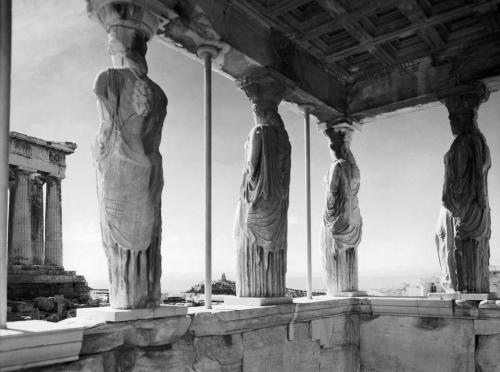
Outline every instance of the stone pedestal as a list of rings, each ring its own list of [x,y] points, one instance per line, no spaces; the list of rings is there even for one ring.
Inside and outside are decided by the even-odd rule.
[[[361,297],[368,296],[368,293],[365,291],[341,291],[337,292],[333,292],[330,296],[330,294],[327,296],[338,297]]]
[[[429,293],[428,298],[432,299],[451,300],[474,301],[478,301],[493,300],[497,298],[496,293],[462,293],[456,292],[458,293]]]
[[[293,298],[289,296],[271,297],[248,297],[228,296],[224,296],[224,305],[233,305],[256,306],[265,306],[285,304],[289,304],[293,302]]]
[[[114,309],[110,307],[86,308],[77,309],[76,318],[110,322],[118,322],[144,319],[161,318],[186,315],[188,310],[187,307],[171,305],[162,305],[152,308],[130,309]]]
[[[47,265],[63,266],[62,237],[62,221],[61,198],[61,179],[54,177],[47,177],[46,198],[46,216],[45,239],[45,257],[44,264]]]

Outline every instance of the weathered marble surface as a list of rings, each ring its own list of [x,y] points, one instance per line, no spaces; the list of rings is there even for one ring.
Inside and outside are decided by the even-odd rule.
[[[484,136],[478,128],[476,120],[478,105],[487,99],[489,94],[484,85],[480,84],[471,87],[470,91],[446,99],[445,102],[448,109],[452,131],[455,138],[445,158],[445,174],[442,198],[442,206],[438,222],[436,241],[442,273],[442,283],[447,291],[474,292],[485,293],[489,292],[489,241],[491,233],[490,206],[489,208],[487,177],[491,162],[489,150]]]
[[[245,164],[236,215],[234,233],[237,258],[236,296],[263,297],[284,296],[285,292],[286,259],[287,253],[287,216],[289,200],[289,191],[291,160],[290,161],[291,148],[287,133],[277,107],[281,99],[282,86],[274,84],[259,84],[255,83],[243,88],[252,101],[255,124],[245,145]]]
[[[306,372],[311,371],[318,371],[320,362],[320,349],[318,343],[312,341],[309,332],[309,328],[307,323],[295,324],[295,341],[288,341],[286,327],[274,327],[243,333],[243,370],[251,372],[271,372],[302,371]]]
[[[7,322],[7,329],[0,329],[0,371],[17,370],[24,368],[54,364],[78,359],[79,352],[82,345],[82,336],[83,332],[82,327],[69,324],[53,323],[44,321],[32,320],[27,321]]]
[[[372,320],[360,322],[360,348],[361,370],[373,372],[392,371],[416,371],[435,372],[436,370],[454,372],[466,372],[474,371],[474,339],[473,320],[457,319],[451,319],[435,317],[379,316]]]
[[[110,22],[108,30],[108,46],[114,68],[101,72],[94,83],[94,91],[97,97],[100,116],[100,125],[93,151],[97,172],[97,185],[103,245],[108,259],[110,286],[110,305],[114,308],[126,309],[157,306],[160,302],[161,252],[161,194],[163,186],[162,158],[159,151],[162,127],[166,114],[167,99],[160,87],[147,77],[148,68],[145,59],[147,36],[141,29],[142,19],[138,19],[134,28],[134,17],[145,17],[148,13],[129,5],[127,11],[131,19],[124,19],[118,8],[111,5],[103,8],[100,14],[103,23]],[[120,25],[123,20],[128,22],[126,26]]]
[[[497,313],[497,319],[478,319],[477,306],[475,314],[448,314],[420,317],[419,312],[426,314],[428,309],[438,309],[432,304],[444,302],[447,309],[449,302],[416,298],[379,298],[355,299],[306,300],[302,299],[294,304],[256,308],[235,307],[223,309],[217,306],[213,309],[193,308],[188,317],[133,321],[109,324],[72,318],[60,323],[84,327],[82,348],[79,361],[47,367],[44,371],[107,371],[154,371],[158,370],[235,372],[260,371],[333,371],[338,372],[375,371],[473,371],[476,362],[488,371],[498,363],[498,330],[500,326],[500,309],[488,309]],[[392,306],[392,315],[379,315],[369,307],[376,301],[378,306]],[[475,348],[474,337],[478,340]]]
[[[476,371],[481,372],[496,372],[500,371],[500,333],[490,335],[482,335],[477,338],[476,353]]]
[[[332,128],[327,128],[324,133],[329,139],[329,143],[332,159],[332,163],[325,178],[326,184],[326,203],[325,210],[321,224],[320,240],[323,269],[323,277],[327,287],[328,294],[333,295],[338,292],[353,291],[358,290],[357,248],[361,241],[362,221],[357,196],[360,185],[360,172],[350,148],[351,131],[345,129],[339,130]]]

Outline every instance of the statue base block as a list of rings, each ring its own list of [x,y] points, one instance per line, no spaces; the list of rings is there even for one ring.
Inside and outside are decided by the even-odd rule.
[[[171,305],[160,305],[159,307],[153,308],[127,309],[115,309],[108,307],[86,308],[77,309],[76,316],[78,318],[102,321],[111,322],[117,322],[135,320],[179,316],[183,316],[187,314],[188,307]]]
[[[327,296],[332,297],[359,297],[368,296],[368,293],[365,291],[344,291],[340,292],[335,292],[332,294]]]
[[[427,298],[433,299],[452,300],[475,301],[493,300],[497,298],[496,293],[463,293],[458,292],[454,293],[429,293]]]
[[[229,305],[234,305],[257,306],[265,306],[285,304],[289,304],[293,302],[293,298],[289,296],[275,297],[246,297],[228,296],[224,296],[224,304]]]

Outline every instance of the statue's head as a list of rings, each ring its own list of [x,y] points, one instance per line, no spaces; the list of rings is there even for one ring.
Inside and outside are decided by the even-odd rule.
[[[461,112],[451,112],[449,115],[450,124],[453,136],[457,136],[463,134],[469,133],[475,129],[477,125],[476,118],[476,113],[471,110],[465,110]]]
[[[329,146],[333,157],[334,155],[336,159],[346,159],[347,153],[350,147],[350,144],[352,132],[348,130],[340,130],[336,128],[330,127],[323,132],[328,137],[329,141]]]
[[[277,103],[272,101],[254,101],[252,107],[254,119],[256,125],[265,125],[283,127],[284,124],[278,112]]]
[[[477,130],[477,110],[480,104],[488,99],[490,93],[483,83],[478,83],[469,86],[467,91],[449,97],[444,100],[444,102],[448,110],[451,128],[453,135],[456,136],[463,134],[470,133]]]
[[[147,50],[147,38],[144,32],[134,29],[121,26],[113,26],[108,33],[108,52],[110,53],[113,65],[116,68],[130,68],[140,76],[145,76],[148,71],[145,55]]]

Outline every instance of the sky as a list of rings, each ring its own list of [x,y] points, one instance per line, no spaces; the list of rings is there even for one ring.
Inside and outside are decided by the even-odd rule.
[[[67,156],[66,178],[62,183],[64,267],[85,276],[91,287],[100,288],[107,286],[107,265],[100,239],[95,175],[90,150],[98,125],[95,97],[92,92],[92,81],[100,71],[111,66],[106,50],[106,34],[99,25],[88,19],[84,0],[14,0],[13,5],[13,48],[11,130],[48,140],[76,142],[78,146],[74,154]],[[361,172],[360,207],[363,219],[363,238],[359,248],[359,271],[361,287],[375,276],[390,279],[393,275],[417,277],[440,273],[434,236],[440,206],[444,170],[443,157],[453,141],[446,109],[439,104],[424,109],[373,120],[363,125],[361,132],[354,135],[352,149]],[[163,156],[165,184],[162,199],[163,234],[162,238],[163,290],[186,289],[186,284],[201,281],[204,269],[203,82],[202,64],[153,40],[148,45],[149,76],[167,93],[169,102],[160,149]],[[225,272],[230,280],[234,276],[236,261],[232,238],[233,222],[244,160],[243,145],[253,124],[249,100],[229,79],[213,73],[213,267],[214,279]],[[284,103],[279,109],[290,137],[292,148],[292,164],[290,192],[287,281],[296,287],[305,286],[306,256],[303,117]],[[496,211],[500,204],[500,93],[492,93],[488,102],[481,105],[478,115],[479,126],[486,137],[491,150],[492,166],[489,175],[490,204],[492,211],[491,264],[500,265],[500,215]],[[322,288],[318,232],[325,202],[324,176],[331,162],[326,139],[317,129],[312,119],[311,141],[312,251],[314,288]]]

